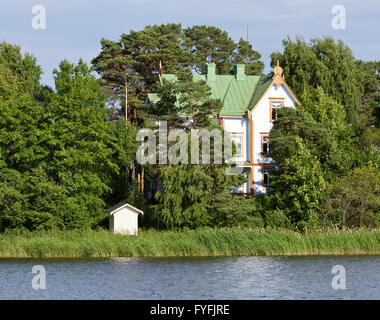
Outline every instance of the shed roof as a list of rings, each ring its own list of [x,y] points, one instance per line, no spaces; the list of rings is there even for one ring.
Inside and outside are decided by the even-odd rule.
[[[106,210],[106,212],[110,214],[111,215],[115,214],[117,212],[122,209],[127,207],[133,211],[134,211],[138,214],[143,214],[143,211],[140,210],[127,203],[123,202],[119,202],[119,203]]]

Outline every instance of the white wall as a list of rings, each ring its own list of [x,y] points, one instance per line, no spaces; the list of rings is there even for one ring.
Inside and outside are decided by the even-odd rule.
[[[113,214],[113,229],[111,229],[111,222],[110,224],[110,228],[112,232],[124,234],[137,235],[138,231],[138,214],[128,208],[123,208]]]
[[[234,132],[241,132],[245,134],[244,143],[244,157],[235,157],[236,162],[237,161],[249,161],[249,147],[250,143],[249,138],[249,126],[248,119],[246,118],[235,118],[223,117],[224,123],[224,130],[231,133]]]
[[[259,103],[253,111],[252,115],[254,123],[254,163],[257,164],[263,163],[263,164],[271,162],[271,158],[261,157],[261,132],[268,132],[273,128],[273,124],[270,120],[270,98],[283,98],[284,103],[284,107],[295,107],[295,100],[283,84],[278,88],[274,85],[268,90]],[[254,165],[254,193],[266,193],[266,188],[262,186],[262,166]],[[270,147],[270,141],[269,144]]]

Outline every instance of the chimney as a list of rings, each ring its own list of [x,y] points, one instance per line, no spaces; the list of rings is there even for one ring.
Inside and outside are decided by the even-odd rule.
[[[215,63],[210,63],[212,64],[206,64],[205,67],[206,73],[206,77],[207,81],[215,81],[216,79],[216,67]]]
[[[245,72],[245,64],[237,64],[233,66],[234,69],[234,73],[236,80],[245,80],[246,77]]]

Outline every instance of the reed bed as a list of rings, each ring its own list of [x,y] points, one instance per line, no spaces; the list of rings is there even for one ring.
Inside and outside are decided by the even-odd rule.
[[[0,235],[0,257],[5,258],[15,257],[20,258],[110,257],[148,257],[221,256],[265,256],[288,255],[317,255],[340,254],[380,254],[380,230],[321,230],[303,233],[280,229],[250,229],[228,228],[217,229],[205,228],[204,229],[177,231],[158,231],[152,230],[140,231],[139,236],[129,236],[114,234],[104,230],[98,231],[89,230],[29,232],[19,233],[5,233]]]

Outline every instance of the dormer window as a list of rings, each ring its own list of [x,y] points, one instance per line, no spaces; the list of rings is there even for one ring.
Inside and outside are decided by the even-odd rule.
[[[284,103],[284,101],[282,100],[270,100],[270,121],[272,122],[277,120],[277,110],[282,107],[283,107]]]

